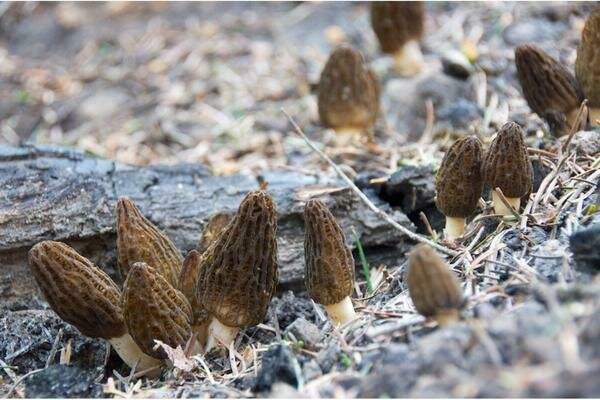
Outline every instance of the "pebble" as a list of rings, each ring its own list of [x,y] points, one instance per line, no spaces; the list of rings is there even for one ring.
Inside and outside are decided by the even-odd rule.
[[[569,239],[570,247],[576,262],[576,268],[582,272],[597,274],[600,270],[600,224],[594,224],[593,226],[579,230],[571,235]]]
[[[276,344],[268,349],[264,354],[262,358],[262,365],[252,390],[259,391],[264,391],[268,390],[277,382],[282,382],[297,388],[301,384],[302,374],[299,364],[293,352],[289,346],[285,344]]]
[[[292,334],[296,340],[303,341],[305,346],[310,349],[314,349],[317,348],[321,340],[321,336],[319,328],[317,326],[303,318],[297,318],[292,324],[288,326],[284,333],[285,334]]]
[[[100,384],[94,382],[94,377],[88,372],[71,365],[64,365],[56,364],[28,377],[25,381],[25,397],[30,398],[95,398],[102,397],[102,388]]]

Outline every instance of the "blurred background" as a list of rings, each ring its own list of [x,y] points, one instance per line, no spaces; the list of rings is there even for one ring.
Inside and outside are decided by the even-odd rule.
[[[595,3],[426,3],[426,31],[422,46],[427,66],[421,74],[408,80],[394,75],[390,57],[381,53],[370,24],[368,2],[208,3],[82,3],[4,2],[0,4],[0,145],[14,145],[29,142],[79,147],[99,156],[137,165],[201,161],[211,167],[215,174],[254,173],[277,168],[313,169],[310,163],[321,163],[293,133],[280,108],[285,108],[312,138],[323,144],[328,154],[354,172],[365,168],[391,170],[404,160],[429,157],[460,135],[472,132],[486,135],[510,117],[525,126],[530,135],[545,135],[544,123],[528,109],[519,89],[514,62],[514,46],[531,41],[572,68],[585,16]],[[375,150],[358,146],[341,148],[331,145],[333,132],[319,126],[315,92],[321,71],[333,46],[346,41],[358,48],[379,77],[382,88],[382,114],[377,124]]]

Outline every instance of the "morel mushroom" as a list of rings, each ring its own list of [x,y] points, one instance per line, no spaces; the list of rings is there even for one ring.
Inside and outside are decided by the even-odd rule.
[[[405,76],[413,76],[421,71],[423,64],[423,56],[421,52],[419,43],[424,31],[424,6],[422,2],[382,2],[371,2],[371,24],[380,44],[382,52],[394,55],[395,68],[398,73]]]
[[[425,244],[419,244],[411,253],[409,257],[407,277],[407,282],[409,293],[415,307],[420,314],[426,317],[432,317],[442,326],[446,325],[459,319],[459,313],[464,304],[464,298],[458,280],[447,264],[439,257],[431,247]]]
[[[183,349],[192,335],[191,327],[192,313],[190,304],[183,294],[172,286],[158,271],[142,262],[136,262],[131,267],[125,282],[122,297],[122,306],[125,322],[131,335],[143,352],[157,359],[166,359],[167,356],[162,348],[156,348],[155,338],[174,348],[180,345]]]
[[[340,227],[334,217],[325,205],[320,200],[312,199],[306,203],[304,212],[305,230],[304,248],[305,252],[305,284],[312,299],[316,302],[323,305],[335,325],[344,324],[354,318],[355,312],[350,298],[352,294],[354,281],[354,261],[344,235]]]
[[[527,148],[525,144],[523,131],[519,125],[513,122],[507,122],[500,130],[492,142],[483,163],[483,174],[484,182],[491,186],[493,205],[496,213],[503,215],[513,215],[511,211],[504,203],[495,189],[499,188],[507,201],[515,211],[519,212],[521,198],[529,194],[532,190],[533,172],[532,165],[527,153]]]
[[[233,213],[223,212],[212,215],[202,232],[202,235],[198,245],[198,251],[201,253],[207,250],[211,243],[215,241],[220,234],[227,226],[233,217]]]
[[[184,261],[181,273],[179,290],[181,291],[190,303],[192,310],[192,329],[197,335],[197,340],[203,348],[206,344],[208,333],[208,324],[210,320],[208,312],[201,303],[198,295],[196,291],[198,278],[200,273],[200,256],[199,252],[195,250],[191,250],[186,257]]]
[[[555,127],[555,133],[561,135],[567,134],[573,125],[577,123],[576,119],[579,107],[583,99],[583,94],[579,85],[573,74],[548,54],[534,45],[521,45],[515,49],[515,60],[518,76],[524,96],[531,109],[541,117],[547,120],[550,125],[554,126],[561,120],[565,122],[562,126]],[[562,114],[564,118],[556,117]]]
[[[63,243],[51,241],[45,241],[35,245],[29,252],[29,264],[33,275],[45,298],[53,310],[64,320],[77,328],[84,335],[94,338],[99,337],[108,340],[124,362],[132,368],[137,365],[137,369],[141,371],[160,365],[161,361],[144,354],[127,331],[120,303],[121,292],[112,279],[87,259],[78,254],[75,250]]]
[[[235,338],[240,328],[257,325],[264,320],[270,301],[274,293],[278,279],[276,230],[276,211],[274,202],[266,192],[258,190],[249,193],[242,201],[236,214],[227,227],[200,257],[199,275],[196,291],[199,301],[211,315],[206,351],[210,351],[215,345],[221,343],[228,347]]]
[[[454,239],[464,234],[465,219],[474,212],[482,192],[483,182],[481,171],[483,156],[483,151],[481,143],[474,135],[456,141],[445,154],[436,176],[436,206],[446,217],[446,236],[450,239]]]
[[[597,126],[600,125],[600,8],[597,8],[587,19],[583,30],[581,42],[578,47],[575,68],[575,74],[582,87],[585,96],[588,100],[590,123]]]
[[[119,199],[117,206],[117,235],[118,263],[123,279],[128,275],[129,268],[136,262],[144,262],[156,269],[173,287],[177,287],[183,259],[180,252],[167,236],[156,228],[149,220],[145,218],[132,200],[126,197]]]
[[[365,65],[362,55],[355,49],[348,45],[341,45],[332,52],[321,74],[318,89],[318,109],[321,122],[327,127],[332,128],[339,134],[358,134],[367,132],[370,137],[379,112],[379,82],[374,72]]]

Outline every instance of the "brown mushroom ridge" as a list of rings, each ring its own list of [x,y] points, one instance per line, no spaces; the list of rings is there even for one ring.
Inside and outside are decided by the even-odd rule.
[[[190,305],[183,294],[171,286],[169,282],[153,268],[142,262],[137,262],[132,265],[124,285],[122,304],[126,324],[132,337],[144,353],[156,358],[163,359],[167,357],[162,349],[153,350],[155,338],[174,348],[178,346],[184,348],[191,335],[191,323],[192,313]]]
[[[522,88],[523,94],[530,108],[542,118],[555,117],[556,113],[563,113],[571,123],[583,99],[583,94],[579,84],[572,73],[561,64],[545,52],[534,45],[519,45],[515,50],[515,62],[517,69],[517,74]]]
[[[305,283],[312,300],[324,305],[335,304],[352,295],[354,280],[354,260],[343,233],[334,217],[324,203],[315,199],[307,201],[304,212],[305,228],[304,246],[305,250]]]
[[[476,136],[469,136],[456,141],[445,154],[440,167],[436,175],[436,206],[445,216],[465,218],[474,212],[481,194],[483,186],[483,180],[481,174],[481,169],[483,158],[482,144]]]
[[[200,253],[206,251],[212,242],[214,242],[220,234],[227,226],[233,217],[233,213],[223,212],[212,215],[204,228],[202,232],[201,238],[198,244],[197,248]]]
[[[527,148],[524,142],[523,131],[519,125],[513,122],[507,122],[500,130],[491,144],[483,163],[483,174],[484,182],[489,185],[492,189],[499,187],[506,198],[521,198],[529,194],[532,188],[533,174],[532,165],[527,153]]]
[[[196,291],[197,283],[200,273],[200,254],[195,250],[191,250],[186,257],[184,261],[181,273],[179,289],[189,302],[191,306],[193,317],[192,322],[195,326],[208,321],[209,315],[205,308],[204,308]]]
[[[263,321],[278,280],[276,229],[277,225],[275,204],[270,196],[261,189],[248,194],[242,201],[236,214],[228,226],[200,258],[200,273],[196,291],[204,307],[223,324],[232,327],[244,327],[256,325]]]
[[[380,96],[379,82],[374,72],[365,65],[362,55],[355,49],[348,45],[340,45],[332,52],[321,74],[318,89],[318,107],[320,119],[324,126],[332,128],[352,128],[363,131],[371,129],[375,123],[379,112]]]
[[[420,244],[410,254],[409,259],[407,277],[407,282],[410,296],[417,311],[425,317],[433,317],[449,310],[460,310],[464,303],[464,297],[458,280],[447,264],[439,257],[431,247],[425,244]]]
[[[166,278],[172,286],[177,287],[183,259],[179,251],[169,238],[140,213],[139,209],[131,199],[124,197],[119,199],[117,206],[117,233],[118,263],[123,279],[128,275],[129,268],[136,262],[144,262],[150,265]]]
[[[586,97],[589,101],[588,106],[596,108],[600,108],[600,8],[598,8],[587,18],[582,34],[582,38],[577,50],[577,56],[575,66],[575,70],[576,76],[582,87]]]
[[[424,4],[421,2],[397,2],[377,1],[371,3],[371,24],[380,44],[381,50],[385,53],[393,53],[401,49],[409,40],[418,40],[423,36],[424,30]]]
[[[120,306],[120,290],[110,277],[66,244],[53,241],[44,241],[35,245],[29,252],[29,264],[33,275],[45,298],[53,310],[64,320],[77,328],[84,335],[94,338],[98,337],[106,339],[122,336],[126,332],[126,328]]]

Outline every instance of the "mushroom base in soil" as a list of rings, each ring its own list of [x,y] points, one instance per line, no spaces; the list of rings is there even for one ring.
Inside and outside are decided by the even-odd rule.
[[[460,317],[459,310],[455,309],[444,309],[436,314],[433,318],[438,324],[439,326],[444,327],[448,326],[454,323],[459,321]]]
[[[513,215],[513,213],[504,203],[500,197],[496,192],[497,191],[492,191],[492,201],[495,212],[503,216],[508,215]],[[520,208],[520,198],[511,198],[505,196],[505,198],[515,211],[518,213]]]
[[[600,127],[600,107],[596,108],[589,108],[589,120],[591,125],[596,127]]]
[[[394,68],[396,72],[404,76],[413,76],[417,74],[422,70],[424,63],[423,56],[418,41],[412,40],[408,42],[400,49],[393,54],[394,62]]]
[[[131,368],[135,367],[138,372],[144,371],[155,367],[159,367],[163,362],[144,353],[134,341],[132,337],[129,333],[127,333],[119,337],[108,339],[111,345],[119,355],[124,362]],[[153,378],[160,376],[160,367],[155,370],[150,371],[144,375]]]
[[[363,131],[363,130],[357,127],[349,126],[344,126],[342,127],[338,127],[334,128],[336,134],[344,137],[348,139],[349,140],[356,136],[362,135]]]
[[[221,323],[218,319],[213,317],[208,327],[208,337],[205,349],[205,353],[207,353],[215,347],[220,346],[228,347],[235,339],[240,329],[239,327],[231,327]]]
[[[334,325],[343,325],[355,318],[356,313],[350,298],[346,296],[343,300],[337,303],[326,305],[324,305],[325,308]]]
[[[465,218],[457,217],[450,217],[446,216],[445,233],[445,237],[452,240],[457,238],[463,235],[465,231]]]

